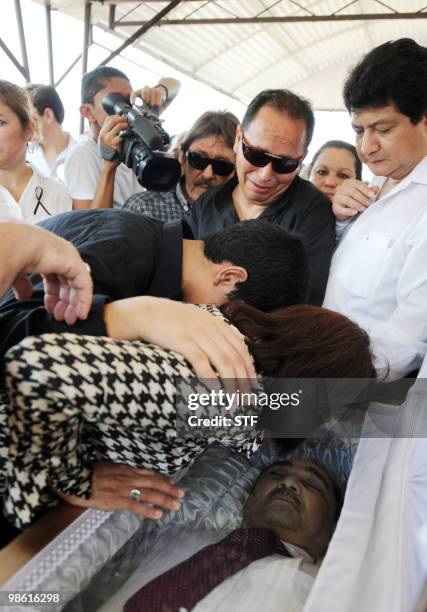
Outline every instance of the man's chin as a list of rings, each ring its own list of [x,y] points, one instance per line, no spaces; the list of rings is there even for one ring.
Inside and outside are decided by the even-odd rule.
[[[270,188],[266,189],[260,189],[248,184],[245,191],[247,199],[254,204],[260,205],[267,206],[277,201],[286,190],[287,187],[278,191]]]
[[[192,195],[193,201],[197,199],[202,195],[212,188],[212,186],[200,185],[194,187]]]
[[[270,506],[264,509],[263,518],[263,527],[268,528],[277,532],[280,531],[293,531],[297,529],[300,521],[299,513],[292,503],[283,501],[278,501],[268,505]]]
[[[374,175],[379,176],[387,176],[388,178],[390,171],[391,171],[390,166],[387,162],[387,160],[381,160],[377,161],[371,161],[367,162],[367,165],[369,169]]]

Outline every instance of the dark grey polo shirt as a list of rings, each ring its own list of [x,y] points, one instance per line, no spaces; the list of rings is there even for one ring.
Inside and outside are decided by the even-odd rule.
[[[322,304],[328,278],[330,263],[335,244],[335,223],[330,200],[311,183],[297,176],[281,197],[275,202],[266,207],[258,218],[268,220],[301,237],[305,247],[310,266],[311,276],[311,287],[309,303],[317,305]],[[194,204],[186,221],[190,226],[196,239],[203,239],[207,236],[239,221],[232,199],[232,194],[237,184],[237,178],[233,178],[225,184],[207,191]]]

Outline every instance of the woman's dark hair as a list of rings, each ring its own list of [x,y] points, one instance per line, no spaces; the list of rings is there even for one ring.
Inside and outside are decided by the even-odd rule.
[[[310,174],[315,164],[321,153],[330,148],[339,149],[345,150],[352,154],[354,158],[354,162],[355,174],[356,179],[360,180],[362,176],[362,163],[357,154],[357,151],[354,145],[340,140],[331,140],[326,142],[318,149],[314,155],[309,167]]]
[[[269,376],[280,378],[376,378],[368,334],[345,316],[327,309],[315,306],[303,305],[290,306],[268,313],[262,312],[240,301],[230,303],[223,307],[224,314],[248,338],[248,344],[258,370]]]
[[[0,99],[5,105],[9,107],[12,112],[16,114],[23,130],[26,130],[32,121],[31,116],[31,111],[30,100],[26,91],[22,88],[6,80],[0,80]]]

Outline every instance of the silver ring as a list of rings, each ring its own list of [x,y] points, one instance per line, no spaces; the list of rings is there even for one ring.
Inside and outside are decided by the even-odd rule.
[[[131,489],[128,495],[128,496],[131,501],[139,502],[141,499],[142,495],[140,490],[136,489]]]

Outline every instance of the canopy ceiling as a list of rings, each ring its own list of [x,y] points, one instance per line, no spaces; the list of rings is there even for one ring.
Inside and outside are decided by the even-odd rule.
[[[213,87],[245,104],[263,88],[287,87],[311,99],[318,110],[339,110],[343,108],[341,96],[342,83],[349,68],[370,49],[388,40],[404,37],[415,38],[419,43],[427,45],[427,0],[227,0],[175,0],[167,2],[160,0],[147,0],[143,2],[123,0],[52,0],[35,0],[40,3],[79,19],[101,27],[117,35],[117,48],[132,36],[134,46],[188,75]]]

